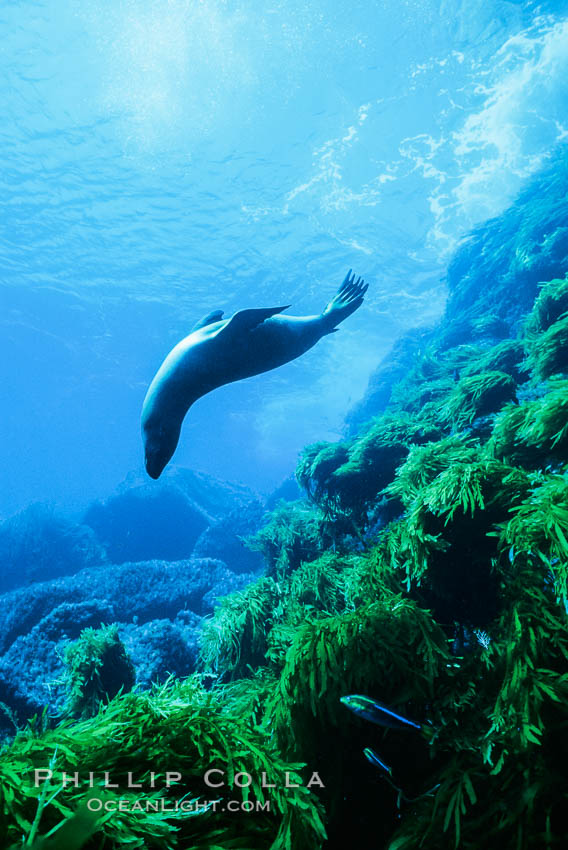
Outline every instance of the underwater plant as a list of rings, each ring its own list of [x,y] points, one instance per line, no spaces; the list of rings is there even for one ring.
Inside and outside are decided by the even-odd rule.
[[[382,415],[371,422],[361,436],[347,444],[318,444],[308,447],[300,459],[296,473],[299,484],[306,490],[308,497],[320,507],[326,516],[337,517],[342,515],[352,519],[352,533],[359,536],[368,523],[368,511],[377,500],[381,492],[391,481],[398,466],[406,456],[411,445],[434,439],[440,434],[427,421],[405,413]]]
[[[203,669],[233,678],[247,674],[247,668],[264,665],[267,646],[267,636],[278,613],[282,592],[278,584],[271,577],[263,577],[254,582],[242,591],[238,591],[221,599],[212,617],[207,619],[203,627],[200,652]]]
[[[305,563],[291,576],[285,594],[286,606],[288,602],[297,604],[303,611],[318,611],[329,614],[334,614],[344,611],[346,606],[345,597],[345,582],[346,572],[356,559],[351,556],[342,557],[332,552],[328,552],[314,561]],[[285,619],[291,619],[288,612]]]
[[[413,449],[387,492],[403,500],[406,508],[406,517],[387,528],[378,545],[383,560],[397,572],[407,589],[427,607],[431,607],[439,621],[466,623],[474,627],[482,627],[495,616],[499,603],[498,587],[493,566],[497,546],[489,533],[506,518],[512,505],[519,504],[528,492],[530,483],[527,473],[498,461],[473,442],[450,437],[439,443]]]
[[[436,766],[428,778],[437,791],[418,798],[404,813],[401,825],[387,845],[390,850],[411,850],[419,844],[427,850],[478,849],[481,845],[538,850],[562,845],[568,838],[564,815],[567,795],[565,761],[567,753],[562,730],[568,721],[568,676],[565,671],[568,654],[568,624],[566,613],[542,584],[543,573],[517,561],[512,566],[505,549],[500,554],[502,571],[509,576],[505,591],[508,602],[491,626],[491,640],[473,646],[454,669],[454,686],[433,704],[431,750],[432,764]]]
[[[284,761],[269,742],[246,718],[222,715],[213,696],[206,693],[196,677],[181,682],[171,680],[149,692],[121,694],[90,719],[78,723],[66,722],[51,730],[37,732],[33,725],[18,734],[13,743],[0,754],[0,780],[4,802],[0,815],[0,835],[4,847],[18,840],[58,834],[90,800],[106,807],[89,845],[117,850],[126,846],[141,850],[208,850],[231,847],[235,850],[297,850],[319,850],[325,836],[320,807],[313,793],[301,782],[301,764]],[[218,770],[214,792],[204,780],[207,770]],[[62,773],[78,773],[79,782],[62,783]],[[263,773],[271,784],[270,789],[263,787]]]
[[[528,379],[529,375],[523,363],[525,353],[523,344],[520,340],[512,339],[507,339],[502,342],[486,349],[466,363],[462,371],[463,376],[470,376],[487,372],[501,372],[509,375],[518,383]]]
[[[280,581],[299,567],[302,562],[313,560],[322,552],[324,545],[322,538],[322,524],[323,518],[320,511],[308,501],[296,501],[294,502],[280,502],[271,513],[269,522],[245,541],[248,548],[261,553],[266,563],[266,575]]]
[[[553,584],[558,600],[563,604],[568,604],[568,472],[558,475],[535,475],[529,497],[511,510],[512,517],[500,526],[500,545],[508,548],[510,560],[515,564],[519,561],[531,565],[536,574],[542,574],[543,584]]]
[[[69,715],[83,719],[94,716],[98,712],[100,705],[112,698],[121,690],[130,691],[135,683],[135,672],[134,667],[118,634],[118,626],[114,624],[97,629],[87,628],[82,631],[78,639],[66,647],[64,658],[66,668],[65,679],[67,695],[66,711]]]
[[[443,405],[441,412],[441,418],[451,424],[454,429],[461,430],[472,423],[477,417],[496,412],[507,402],[514,398],[516,389],[516,382],[510,375],[499,371],[487,371],[482,373],[461,378]]]
[[[541,397],[515,405],[508,405],[496,416],[490,447],[496,456],[510,463],[514,463],[531,469],[543,469],[552,463],[558,464],[565,457],[568,444],[568,379],[555,376],[541,386]]]
[[[301,752],[314,758],[325,750],[324,741],[333,727],[335,734],[342,734],[340,698],[347,692],[379,693],[390,704],[395,706],[407,695],[410,681],[413,701],[418,705],[424,705],[433,695],[436,679],[444,675],[449,656],[445,635],[429,614],[412,601],[399,595],[392,595],[345,614],[306,622],[297,632],[288,653],[276,692],[268,706],[268,715],[284,752],[291,756]]]
[[[493,338],[502,338],[508,335],[508,325],[500,316],[493,312],[489,312],[471,320],[471,328],[474,338],[484,337],[487,336]]]
[[[236,592],[221,599],[212,617],[206,620],[201,636],[201,667],[206,671],[215,673],[226,679],[234,680],[241,676],[250,676],[256,668],[269,664],[279,667],[284,663],[284,658],[297,628],[308,615],[314,618],[342,612],[348,607],[345,595],[346,580],[355,558],[329,552],[315,560],[304,562],[286,578],[278,583],[268,576],[256,580],[243,591]]]
[[[566,354],[566,348],[568,341],[568,277],[540,284],[540,291],[531,311],[526,318],[524,324],[524,339],[526,351],[526,367],[531,370],[536,378],[543,379],[568,370],[568,358]]]
[[[557,278],[550,281],[540,283],[538,294],[534,301],[532,308],[525,318],[524,323],[524,333],[529,336],[533,334],[537,334],[547,330],[568,312],[568,276],[563,279]]]
[[[568,316],[555,322],[546,330],[538,334],[531,335],[526,342],[527,355],[526,364],[538,379],[544,379],[553,375],[568,372]]]

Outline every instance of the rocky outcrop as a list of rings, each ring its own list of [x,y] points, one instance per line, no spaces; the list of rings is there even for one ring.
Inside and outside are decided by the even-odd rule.
[[[77,574],[27,586],[3,595],[0,615],[0,700],[22,720],[47,708],[52,712],[61,711],[64,699],[64,651],[69,642],[77,639],[84,628],[119,623],[119,632],[136,668],[137,684],[146,687],[153,681],[164,680],[169,673],[181,676],[189,675],[195,668],[201,619],[212,612],[216,598],[239,589],[251,580],[252,575],[237,575],[221,562],[213,559],[191,559],[173,563],[154,561],[101,566],[82,570]],[[12,723],[4,710],[0,726],[6,732]]]
[[[346,421],[350,433],[355,433],[362,424],[385,409],[390,399],[392,388],[412,367],[428,344],[435,340],[437,349],[444,350],[466,343],[495,342],[509,336],[515,337],[521,318],[532,306],[540,283],[565,275],[568,265],[568,157],[562,147],[550,164],[533,179],[509,209],[476,229],[459,247],[449,265],[447,273],[448,299],[444,315],[437,327],[432,329],[416,328],[399,339],[371,376],[365,396],[347,415]]]

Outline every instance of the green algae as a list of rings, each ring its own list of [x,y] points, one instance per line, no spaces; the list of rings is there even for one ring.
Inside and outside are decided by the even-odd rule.
[[[3,798],[0,829],[6,847],[22,835],[29,837],[40,808],[39,828],[44,836],[99,798],[112,807],[113,816],[104,813],[88,846],[202,850],[225,847],[247,850],[254,848],[308,848],[320,845],[324,835],[319,804],[300,776],[302,764],[283,761],[269,741],[248,719],[221,714],[213,696],[206,693],[196,677],[180,682],[170,681],[150,692],[119,695],[91,719],[77,723],[65,722],[53,730],[36,732],[33,727],[20,733],[0,757],[0,776]],[[267,790],[261,786],[263,773],[271,779],[270,810],[255,810],[253,816],[244,805],[227,812],[227,801],[266,803]],[[214,768],[225,782],[213,791],[204,782],[205,771]],[[47,785],[34,783],[35,769],[54,772]],[[140,796],[157,804],[148,811],[136,810],[133,805]],[[62,772],[79,773],[79,782],[62,785]],[[240,772],[252,778],[250,784],[242,787],[234,779]],[[183,799],[189,803],[185,811],[174,803]],[[135,784],[146,790],[129,787],[129,771]],[[293,781],[285,788],[286,770]],[[93,787],[89,787],[89,772],[95,777]],[[118,811],[119,800],[125,801]]]
[[[298,568],[301,563],[315,559],[324,550],[324,526],[322,513],[307,502],[281,502],[272,512],[269,520],[265,526],[245,541],[250,550],[261,552],[265,562],[267,575],[280,580]]]
[[[389,760],[412,787],[412,806],[393,799],[387,785],[373,791],[384,815],[377,845],[393,850],[480,848],[488,841],[506,848],[542,848],[568,839],[563,819],[565,746],[555,746],[568,720],[568,620],[565,607],[568,589],[568,490],[563,465],[568,458],[567,363],[541,354],[553,342],[560,350],[566,284],[561,280],[543,287],[532,315],[523,325],[518,339],[495,342],[494,324],[485,328],[490,339],[441,351],[434,340],[392,392],[389,408],[347,441],[310,445],[301,456],[296,475],[310,502],[327,518],[344,517],[357,531],[325,555],[305,562],[289,573],[267,629],[265,660],[272,682],[257,701],[257,716],[285,755],[318,764],[338,793],[322,793],[332,834],[345,820],[342,801],[350,786],[345,769],[358,770],[351,754],[354,739],[366,745],[360,729],[341,716],[339,697],[348,692],[368,693],[426,722],[422,746],[398,748]]]
[[[301,456],[296,473],[299,484],[305,489],[309,499],[319,506],[326,516],[336,518],[342,516],[352,522],[352,530],[357,534],[366,521],[366,515],[395,474],[396,470],[407,454],[411,445],[426,442],[440,434],[427,420],[406,413],[384,415],[372,421],[358,438],[346,443],[330,444],[316,444],[308,447]]]
[[[66,712],[72,716],[83,719],[94,716],[102,703],[111,699],[121,690],[130,691],[135,684],[135,672],[134,667],[119,636],[117,625],[112,625],[98,629],[88,628],[83,630],[77,640],[67,646],[64,657],[66,672],[65,678],[67,694]]]
[[[526,317],[524,324],[524,331],[528,335],[545,332],[568,312],[568,278],[539,283],[539,292],[530,311]]]
[[[264,554],[267,573],[244,590],[221,599],[202,632],[201,665],[208,692],[197,677],[144,694],[120,694],[88,722],[21,734],[0,763],[7,772],[8,801],[4,807],[4,836],[28,835],[38,796],[23,797],[13,774],[26,741],[33,741],[33,763],[44,765],[67,750],[100,763],[104,736],[116,745],[104,754],[123,775],[131,754],[138,769],[154,758],[164,771],[168,754],[179,754],[190,775],[182,793],[199,794],[197,773],[210,763],[235,771],[251,756],[254,769],[298,770],[298,762],[320,772],[326,787],[277,795],[275,811],[233,820],[208,812],[199,817],[109,821],[95,827],[110,846],[173,848],[322,848],[324,819],[331,837],[353,834],[356,808],[371,815],[373,846],[394,850],[474,850],[497,845],[505,850],[548,850],[568,842],[565,820],[568,707],[568,472],[568,366],[563,351],[568,282],[557,280],[543,286],[516,339],[502,340],[502,316],[469,314],[472,341],[449,345],[450,333],[434,334],[393,390],[388,408],[348,439],[306,447],[296,473],[307,499],[278,506],[248,545]],[[373,741],[360,719],[346,717],[339,699],[348,692],[368,694],[422,723],[422,732],[404,738],[389,730],[378,733],[377,749],[393,768],[395,787],[375,777],[361,753]],[[41,818],[41,833],[70,817],[83,799],[71,790]]]
[[[461,430],[472,423],[477,417],[495,412],[514,397],[516,388],[516,382],[511,376],[503,372],[495,371],[488,371],[484,373],[463,377],[447,396],[441,410],[441,417],[451,425],[453,430]]]

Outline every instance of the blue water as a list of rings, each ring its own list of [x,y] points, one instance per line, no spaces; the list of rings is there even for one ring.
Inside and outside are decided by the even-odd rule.
[[[1,120],[0,433],[0,517],[38,500],[75,512],[111,492],[126,476],[144,472],[138,417],[146,387],[169,348],[207,311],[289,303],[297,314],[319,312],[351,266],[371,284],[363,307],[304,357],[280,370],[219,390],[194,405],[185,424],[175,463],[268,491],[292,471],[298,450],[309,441],[339,437],[347,409],[363,395],[369,375],[401,331],[436,320],[444,308],[444,272],[455,245],[473,226],[502,211],[567,135],[568,2],[509,2],[505,0],[351,0],[266,0],[54,0],[43,2],[4,2],[1,7]]]

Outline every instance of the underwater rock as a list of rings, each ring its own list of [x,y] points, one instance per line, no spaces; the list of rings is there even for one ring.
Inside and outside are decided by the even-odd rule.
[[[130,561],[146,561],[150,559],[179,560],[189,557],[199,536],[210,523],[211,518],[179,489],[170,485],[155,489],[149,486],[140,486],[113,497],[104,502],[92,504],[85,514],[84,521],[95,533],[105,548],[112,563],[119,564]]]
[[[251,504],[255,501],[253,492],[247,488],[220,481],[212,477],[175,467],[172,472],[168,471],[160,483],[148,484],[146,478],[140,481],[137,476],[131,476],[118,488],[118,492],[105,501],[92,504],[85,514],[84,521],[94,532],[107,552],[109,561],[116,564],[154,559],[172,561],[190,558],[198,538],[211,526],[215,526],[230,514],[247,513]],[[223,557],[204,550],[199,556]]]
[[[290,476],[281,483],[267,498],[264,506],[266,511],[271,511],[282,501],[289,502],[293,502],[302,498],[302,492],[294,476]]]
[[[137,680],[146,686],[156,678],[165,679],[167,672],[186,676],[194,670],[201,616],[212,612],[216,598],[243,588],[254,577],[248,574],[237,575],[220,562],[210,559],[194,559],[173,563],[157,561],[87,569],[75,575],[19,589],[3,595],[0,617],[0,694],[5,692],[5,703],[25,719],[48,705],[51,712],[62,712],[65,699],[63,654],[69,642],[78,638],[83,629],[119,623],[120,633],[135,666]],[[4,728],[0,719],[0,732]]]
[[[469,320],[473,322],[481,316],[497,316],[514,332],[523,316],[532,306],[539,282],[563,276],[568,268],[568,217],[566,207],[566,184],[568,173],[568,157],[561,147],[557,155],[551,158],[550,164],[531,181],[512,206],[501,215],[478,227],[457,251],[449,266],[447,276],[449,295],[444,321],[444,326],[452,326],[459,321]]]
[[[43,703],[32,699],[21,687],[21,683],[10,675],[11,671],[0,663],[0,739],[7,739],[12,737],[24,720],[35,715],[40,715],[43,709]]]
[[[33,628],[29,634],[20,636],[0,660],[0,700],[15,711],[20,721],[42,711],[47,705],[51,714],[62,714],[66,704],[65,665],[63,659],[71,641],[79,638],[85,627],[96,628],[116,622],[112,608],[96,603],[63,604]],[[201,618],[192,615],[190,624],[177,619],[174,623],[165,619],[152,620],[141,624],[118,623],[120,637],[134,666],[137,684],[146,689],[154,682],[165,681],[169,674],[182,677],[194,672],[196,665]],[[9,732],[12,724],[0,715],[0,734],[6,725]]]
[[[77,639],[83,629],[113,623],[114,612],[111,606],[104,602],[87,600],[79,603],[64,602],[51,611],[26,634],[18,636],[7,651],[0,659],[0,675],[10,690],[5,701],[15,709],[21,720],[41,711],[47,704],[51,712],[59,712],[63,710],[65,694],[63,653],[70,640]]]
[[[172,464],[164,471],[159,482],[149,483],[146,475],[141,473],[130,473],[121,485],[117,487],[116,495],[122,495],[131,490],[145,486],[149,492],[160,492],[163,487],[174,488],[182,493],[194,504],[207,515],[211,522],[218,520],[237,508],[245,506],[253,500],[256,494],[248,487],[239,483],[223,480],[211,475]]]
[[[222,561],[232,570],[237,573],[247,573],[256,572],[262,568],[263,560],[260,554],[252,551],[244,545],[243,538],[254,534],[261,527],[264,509],[261,503],[256,500],[249,504],[233,511],[225,517],[212,524],[199,537],[193,550],[193,557],[200,558],[211,558]]]
[[[105,562],[105,552],[93,533],[92,529],[85,525],[79,525],[56,514],[50,507],[37,503],[0,523],[0,560],[2,567],[0,578],[0,593],[27,584],[77,572],[85,567]]]
[[[165,682],[170,674],[181,678],[189,675],[195,671],[199,650],[200,619],[196,617],[193,625],[185,624],[178,620],[174,622],[164,619],[153,620],[142,625],[128,624],[120,628],[120,635],[136,670],[136,684],[147,689],[152,683]]]
[[[362,400],[352,407],[346,417],[346,423],[350,434],[355,434],[363,423],[385,410],[389,403],[394,386],[404,377],[430,341],[434,333],[434,328],[413,329],[395,342],[391,350],[380,362],[377,368],[370,377],[366,392]]]
[[[62,603],[76,605],[87,602],[107,606],[114,621],[131,622],[135,616],[140,623],[155,619],[174,618],[186,608],[200,615],[210,613],[214,598],[239,589],[252,579],[250,575],[237,575],[220,562],[209,559],[194,559],[172,563],[154,561],[86,569],[75,575],[19,589],[3,595],[0,613],[0,652],[5,652],[18,636],[28,634],[36,625],[46,619],[50,629],[53,618],[63,612]],[[69,622],[75,615],[76,611],[69,611]],[[83,619],[80,623],[81,628],[89,624]]]
[[[34,634],[38,628],[44,638],[55,641],[76,639],[85,628],[95,628],[103,624],[111,624],[115,618],[114,607],[107,600],[88,599],[84,601],[74,603],[64,602],[48,613],[26,637]]]

